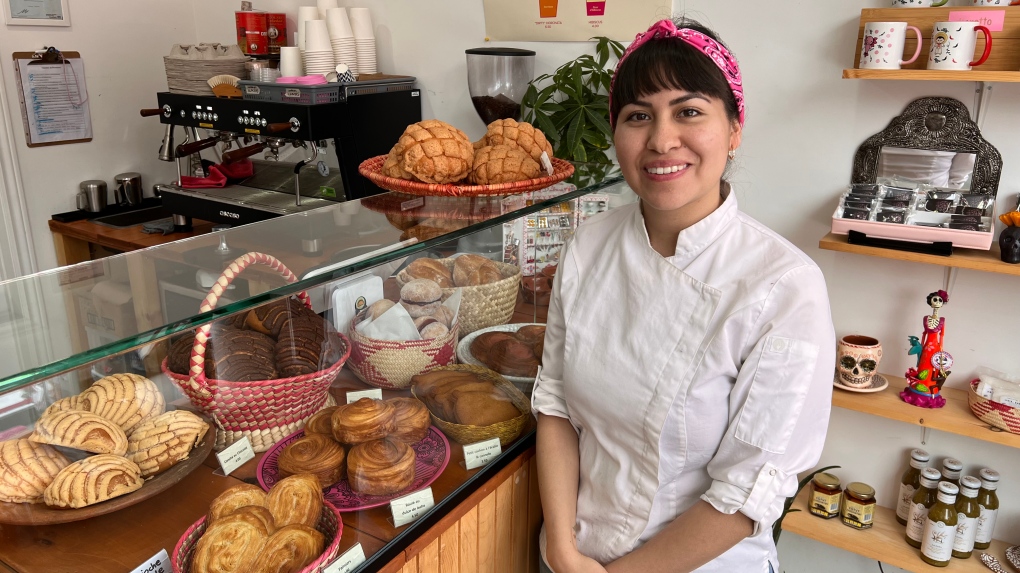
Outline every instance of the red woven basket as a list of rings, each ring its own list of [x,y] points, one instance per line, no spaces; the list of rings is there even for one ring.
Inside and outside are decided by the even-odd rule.
[[[567,161],[556,158],[551,159],[555,171],[549,176],[508,183],[483,185],[433,184],[390,177],[382,174],[382,167],[387,157],[385,154],[364,160],[359,167],[359,172],[378,186],[384,189],[415,195],[471,197],[476,196],[504,196],[542,189],[564,180],[574,173],[574,166]]]
[[[308,418],[322,408],[333,404],[328,389],[352,351],[349,339],[341,333],[337,333],[345,348],[340,359],[326,369],[300,376],[279,379],[241,382],[208,379],[204,371],[205,359],[211,325],[207,323],[197,330],[191,356],[189,376],[182,375],[169,371],[166,358],[162,364],[162,372],[177,384],[196,407],[213,419],[217,427],[215,448],[219,450],[244,437],[248,437],[255,452],[267,451],[276,442],[302,428]],[[278,272],[288,282],[294,282],[298,279],[286,266],[272,256],[251,251],[233,261],[223,272],[200,307],[200,312],[207,312],[215,307],[219,299],[233,280],[250,264],[264,264]],[[298,295],[303,303],[310,308],[311,304],[305,292]]]
[[[431,371],[441,367],[456,363],[456,350],[459,332],[459,322],[443,336],[430,339],[403,341],[393,341],[374,339],[363,335],[354,328],[360,320],[356,317],[352,322],[349,329],[352,349],[348,366],[359,379],[372,386],[387,389],[408,388],[413,376]]]
[[[979,380],[975,379],[970,384],[968,395],[968,402],[973,414],[981,420],[995,427],[1014,434],[1020,434],[1020,409],[1014,408],[1004,404],[987,399],[977,394],[976,390]]]
[[[323,500],[323,511],[316,529],[322,533],[329,542],[325,550],[316,560],[300,571],[300,573],[320,573],[337,557],[343,528],[342,520],[337,508],[328,501]],[[171,559],[173,573],[189,573],[191,569],[191,561],[198,542],[206,529],[206,517],[202,517],[189,528],[181,537],[175,547]]]

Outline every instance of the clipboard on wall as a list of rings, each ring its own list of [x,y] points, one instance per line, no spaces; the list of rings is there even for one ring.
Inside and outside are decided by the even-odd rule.
[[[14,52],[12,56],[15,67],[15,76],[27,147],[31,148],[53,145],[90,142],[93,136],[83,62],[78,52],[62,52],[49,47],[45,52]]]

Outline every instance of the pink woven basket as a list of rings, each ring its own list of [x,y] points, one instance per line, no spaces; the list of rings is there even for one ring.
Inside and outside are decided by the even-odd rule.
[[[352,348],[348,367],[360,380],[374,387],[392,389],[409,387],[413,376],[431,371],[441,367],[456,363],[456,350],[460,326],[458,321],[446,335],[431,339],[404,341],[392,341],[370,338],[359,333],[354,326],[359,322],[357,316],[352,322],[349,330]]]
[[[302,428],[309,417],[322,408],[333,404],[328,389],[350,355],[351,347],[349,339],[341,333],[337,333],[344,346],[344,352],[338,361],[323,370],[300,376],[278,379],[241,382],[208,379],[204,371],[205,359],[211,326],[207,323],[197,330],[191,356],[189,376],[181,375],[168,370],[166,358],[162,364],[162,371],[181,388],[194,405],[213,419],[217,427],[215,450],[221,450],[243,437],[248,437],[255,452],[265,452],[276,442]],[[298,278],[278,260],[266,254],[253,252],[243,255],[227,266],[200,307],[200,312],[207,312],[215,307],[219,299],[233,280],[250,264],[264,264],[278,272],[288,282],[295,282]],[[306,306],[311,307],[307,294],[303,292],[297,295]]]
[[[300,573],[321,573],[338,555],[343,526],[341,515],[335,506],[325,499],[323,505],[323,511],[316,529],[322,533],[329,542],[325,550],[316,560],[300,571]],[[175,547],[171,559],[173,573],[189,573],[191,569],[191,561],[198,542],[206,529],[206,516],[198,520],[181,537]]]
[[[1014,434],[1020,434],[1020,410],[1001,403],[992,401],[977,394],[976,390],[979,380],[971,380],[968,396],[968,402],[973,414],[981,420],[995,427]]]

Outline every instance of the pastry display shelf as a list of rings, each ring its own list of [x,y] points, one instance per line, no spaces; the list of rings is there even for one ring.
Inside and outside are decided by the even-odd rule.
[[[938,409],[928,409],[916,407],[901,401],[899,394],[907,384],[904,378],[884,374],[890,385],[883,391],[872,393],[860,393],[845,391],[834,387],[832,406],[864,413],[928,428],[1015,448],[1020,448],[1020,436],[994,428],[974,416],[969,407],[966,389],[944,388],[942,394],[947,402],[945,407]]]
[[[904,261],[938,265],[943,267],[969,269],[978,271],[1020,276],[1020,266],[1001,262],[997,248],[987,251],[957,248],[952,255],[947,257],[935,255],[909,252],[870,246],[858,245],[848,243],[847,236],[829,233],[819,241],[819,248],[827,250],[872,256]]]
[[[978,69],[972,70],[935,70],[901,69],[892,70],[848,68],[843,70],[842,79],[884,80],[937,81],[997,82],[1001,83],[1020,82],[1020,71],[983,71]]]
[[[809,488],[805,488],[796,499],[791,509],[800,510],[787,514],[782,523],[782,529],[841,549],[916,573],[930,573],[949,570],[959,573],[988,571],[978,558],[982,552],[990,554],[1008,567],[1004,552],[1010,544],[994,539],[990,548],[983,550],[976,550],[970,559],[953,559],[947,568],[939,568],[928,565],[921,560],[918,550],[907,544],[904,539],[904,527],[897,523],[894,509],[876,506],[873,528],[860,531],[843,524],[839,518],[823,519],[809,513],[807,507]]]

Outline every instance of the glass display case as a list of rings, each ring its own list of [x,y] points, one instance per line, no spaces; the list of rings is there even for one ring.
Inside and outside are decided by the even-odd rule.
[[[536,261],[536,241],[508,250],[505,233],[535,220],[534,213],[555,213],[557,225],[570,227],[601,208],[631,201],[633,196],[618,177],[583,188],[567,185],[525,196],[469,198],[419,197],[390,193],[221,231],[0,283],[0,340],[3,345],[0,382],[0,570],[24,572],[68,570],[130,571],[164,549],[175,570],[189,571],[231,527],[230,558],[244,561],[269,546],[282,525],[302,523],[316,530],[309,571],[344,557],[365,571],[378,571],[412,551],[425,533],[442,525],[453,509],[478,498],[482,486],[534,446],[534,422],[527,403],[544,332],[521,327],[544,322],[545,307],[523,301],[520,258]],[[533,496],[519,525],[534,521],[537,496]],[[317,484],[322,500],[308,503],[308,483]]]

